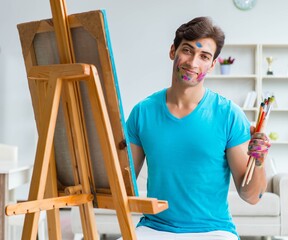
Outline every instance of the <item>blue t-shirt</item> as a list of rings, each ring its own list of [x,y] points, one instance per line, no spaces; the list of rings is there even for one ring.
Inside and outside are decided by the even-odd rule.
[[[230,180],[230,169],[225,155],[226,149],[236,146],[250,139],[250,123],[239,107],[231,101],[207,89],[202,99],[196,108],[188,115],[180,119],[171,114],[166,104],[166,96],[167,88],[150,96],[139,103],[134,107],[127,121],[128,132],[131,143],[141,146],[145,152],[148,170],[147,191],[148,197],[153,197],[163,200],[168,200],[169,209],[155,215],[145,214],[138,224],[150,227],[158,230],[183,233],[205,232],[219,230],[229,231],[236,234],[235,226],[232,220],[228,205],[227,198]]]

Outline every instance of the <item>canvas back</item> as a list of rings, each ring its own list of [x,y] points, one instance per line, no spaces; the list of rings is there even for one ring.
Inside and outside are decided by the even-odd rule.
[[[81,13],[68,16],[74,51],[76,62],[83,63],[92,64],[96,66],[101,82],[106,104],[108,111],[116,147],[127,194],[131,196],[138,194],[131,151],[129,145],[119,90],[117,76],[114,62],[106,17],[104,11],[90,11],[92,12]],[[19,24],[18,27],[27,74],[32,66],[59,64],[59,58],[53,23],[51,19],[44,20],[27,23]],[[92,179],[93,191],[106,193],[110,191],[99,140],[91,110],[91,106],[87,95],[87,86],[83,83],[79,83],[79,100],[81,104],[80,109],[84,126],[83,133],[87,146],[87,152]],[[73,147],[71,144],[71,130],[67,123],[67,115],[69,115],[63,100],[59,108],[54,138],[54,157],[56,162],[57,174],[57,178],[59,185],[59,190],[63,190],[67,186],[71,186],[75,185],[75,159],[78,155],[73,152]],[[29,80],[29,85],[36,122],[39,130],[39,123],[41,120],[43,103],[45,102],[45,90],[47,87],[47,81]]]

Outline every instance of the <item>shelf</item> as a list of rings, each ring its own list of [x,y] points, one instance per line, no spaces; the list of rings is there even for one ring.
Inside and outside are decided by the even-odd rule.
[[[275,141],[271,140],[271,145],[283,145],[288,144],[288,140],[286,141],[281,140],[277,140]]]
[[[255,126],[258,115],[260,102],[262,102],[263,93],[266,96],[273,94],[276,98],[277,108],[273,107],[266,127],[266,133],[275,132],[279,133],[279,139],[272,142],[272,146],[269,152],[270,155],[278,161],[286,161],[285,156],[287,156],[288,146],[288,125],[286,126],[288,120],[288,44],[236,44],[230,43],[225,45],[219,57],[226,58],[230,56],[236,60],[231,67],[231,71],[229,75],[221,75],[220,63],[217,63],[213,72],[207,75],[205,85],[213,91],[217,92],[237,104],[243,110],[251,124]],[[250,92],[256,92],[256,97],[255,104],[245,104]],[[274,75],[267,75],[268,65],[266,58],[272,56],[273,60],[271,67]],[[244,105],[253,107],[242,108]]]
[[[261,45],[261,49],[259,57],[259,82],[260,86],[259,90],[262,92],[269,92],[275,96],[278,107],[276,108],[272,107],[272,110],[266,128],[268,136],[270,132],[275,132],[279,134],[279,139],[271,142],[271,147],[269,151],[269,155],[275,159],[276,163],[284,163],[280,170],[284,167],[287,169],[287,163],[286,159],[288,148],[288,125],[286,124],[288,120],[288,91],[287,93],[288,85],[288,44],[265,44]],[[267,57],[273,57],[273,61],[271,67],[274,74],[272,75],[267,75],[268,64],[266,58]]]
[[[266,75],[266,72],[268,68],[268,64],[266,58],[268,57],[272,57],[273,59],[272,65],[271,65],[273,73],[274,73],[276,79],[277,78],[278,80],[278,76],[283,79],[288,79],[288,75],[287,77],[288,71],[288,61],[287,57],[288,51],[288,45],[286,44],[263,44],[265,45],[261,45],[261,53],[262,57],[258,60],[262,61],[261,67],[262,71],[261,70],[262,75],[268,78],[270,78],[270,77]],[[272,75],[271,74],[271,78],[274,76]]]
[[[288,48],[288,44],[271,44],[267,43],[269,44],[262,44],[262,47],[265,48],[270,48],[274,49],[281,48],[286,48],[287,49]]]
[[[271,111],[274,112],[288,112],[288,108],[272,108]]]
[[[287,76],[283,75],[282,76],[278,75],[280,76],[274,75],[263,75],[262,78],[264,80],[276,79],[279,80],[288,80],[288,76],[286,75]]]
[[[257,76],[253,74],[249,75],[225,75],[215,74],[213,75],[207,75],[205,79],[250,79],[254,78],[256,81],[257,77]]]
[[[242,108],[243,111],[258,111],[258,108],[254,107],[255,108]]]

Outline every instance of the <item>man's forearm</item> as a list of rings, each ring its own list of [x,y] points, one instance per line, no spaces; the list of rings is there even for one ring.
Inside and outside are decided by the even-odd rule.
[[[262,167],[257,166],[255,167],[252,179],[251,180],[248,185],[246,185],[240,189],[240,197],[247,202],[251,204],[256,204],[261,198],[265,191],[267,186],[266,173],[264,163]]]

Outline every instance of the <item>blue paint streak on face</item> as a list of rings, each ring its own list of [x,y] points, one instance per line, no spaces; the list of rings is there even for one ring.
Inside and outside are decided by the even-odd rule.
[[[203,47],[201,46],[203,45],[199,42],[196,42],[196,46],[199,48]]]

